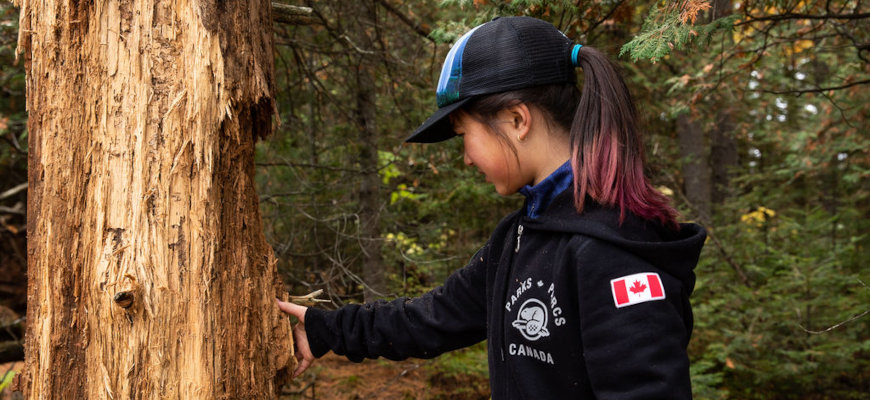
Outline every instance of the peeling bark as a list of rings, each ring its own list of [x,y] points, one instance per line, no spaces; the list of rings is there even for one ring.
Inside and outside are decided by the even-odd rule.
[[[274,398],[294,361],[289,324],[275,306],[275,296],[284,296],[272,250],[263,237],[254,180],[254,141],[270,132],[274,109],[271,13],[269,1],[225,2],[213,0],[36,2],[17,0],[21,16],[19,46],[26,62],[29,121],[28,272],[29,276],[25,372],[20,383],[26,397],[67,399],[166,398]]]

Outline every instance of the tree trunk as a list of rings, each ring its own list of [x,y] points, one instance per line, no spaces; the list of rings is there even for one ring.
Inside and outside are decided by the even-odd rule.
[[[359,159],[361,174],[359,190],[360,212],[360,231],[363,256],[363,279],[366,285],[364,292],[365,301],[369,302],[386,294],[386,284],[379,225],[380,198],[379,191],[378,158],[376,112],[377,89],[375,85],[373,60],[364,54],[359,54],[356,72],[356,113],[359,132]],[[365,29],[375,24],[375,5],[369,1],[358,1],[357,6],[359,11],[358,20],[353,23],[353,39],[364,47],[363,51],[370,51],[374,48],[373,43]]]
[[[722,204],[731,195],[730,186],[730,180],[731,170],[737,166],[739,161],[735,132],[734,113],[733,109],[734,99],[726,99],[721,96],[715,96],[716,123],[711,132],[711,149],[710,160],[712,184],[711,200],[713,204]],[[713,0],[711,15],[712,19],[722,18],[732,14],[733,10],[732,0]],[[723,39],[731,43],[731,35],[724,35]],[[727,95],[726,91],[721,92]]]
[[[710,163],[712,176],[712,187],[711,200],[713,204],[721,204],[732,195],[730,184],[731,170],[737,167],[739,160],[735,132],[735,126],[732,108],[725,99],[718,99],[718,110],[716,116],[716,124],[712,129],[710,137],[711,141]]]
[[[709,223],[711,214],[711,169],[709,163],[709,147],[703,130],[700,123],[687,114],[682,114],[677,119],[677,127],[681,158],[683,159],[682,172],[684,179],[684,191],[694,213],[693,217],[704,223]]]
[[[255,139],[270,132],[273,106],[273,49],[269,1],[219,2],[215,0],[58,2],[18,0],[21,11],[19,46],[26,61],[29,121],[28,272],[29,278],[26,341],[26,365],[19,386],[28,398],[71,399],[153,398],[157,399],[274,398],[293,361],[289,324],[275,307],[275,298],[283,293],[271,248],[264,240],[254,184],[253,154]]]

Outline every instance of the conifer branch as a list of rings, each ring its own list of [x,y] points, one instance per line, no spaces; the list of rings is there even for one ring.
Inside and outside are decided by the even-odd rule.
[[[842,14],[826,14],[818,15],[794,13],[786,13],[782,14],[765,16],[748,16],[748,19],[735,24],[737,26],[748,24],[755,22],[770,21],[777,22],[787,20],[828,20],[832,19],[845,20],[856,20],[870,18],[870,13]]]

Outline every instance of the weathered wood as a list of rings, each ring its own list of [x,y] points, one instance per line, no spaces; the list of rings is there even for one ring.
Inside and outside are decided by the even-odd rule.
[[[276,22],[294,25],[310,25],[318,23],[313,16],[313,11],[311,8],[307,7],[296,6],[273,2],[272,5],[272,9],[274,21]]]
[[[268,0],[221,2],[214,0],[167,0],[74,2],[17,0],[21,15],[19,45],[25,60],[29,109],[28,292],[26,363],[20,384],[27,398],[66,399],[210,399],[215,398],[256,399],[275,398],[293,359],[289,322],[275,307],[275,297],[283,294],[272,250],[263,237],[254,180],[254,141],[270,132],[274,106],[272,17]]]

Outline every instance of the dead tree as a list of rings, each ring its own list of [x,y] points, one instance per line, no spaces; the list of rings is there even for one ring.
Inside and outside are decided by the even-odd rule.
[[[29,119],[28,272],[29,280],[26,337],[26,365],[18,385],[28,398],[78,399],[165,398],[274,398],[293,360],[289,324],[275,306],[275,297],[283,293],[272,250],[263,237],[254,180],[254,141],[270,132],[273,113],[273,43],[269,0],[222,2],[212,0],[84,1],[36,2],[16,0],[21,10],[19,46],[26,63]]]

